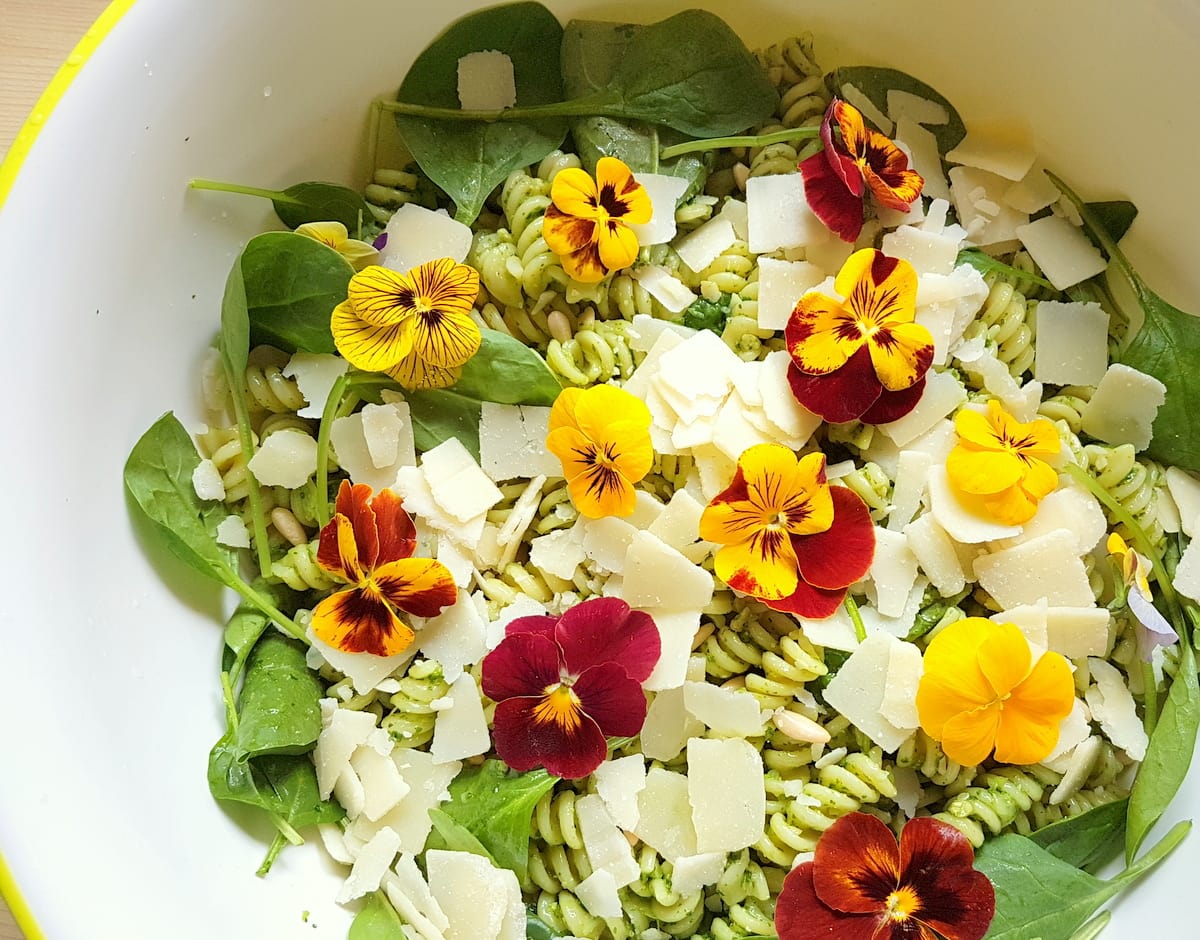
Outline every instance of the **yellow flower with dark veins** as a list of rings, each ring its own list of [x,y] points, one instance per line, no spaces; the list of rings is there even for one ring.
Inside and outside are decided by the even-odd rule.
[[[652,214],[652,204],[643,186],[636,181],[628,166],[616,158],[603,157],[597,163],[595,180],[580,168],[566,168],[554,177],[551,192],[552,205],[546,209],[542,233],[550,250],[558,255],[567,274],[578,282],[591,283],[599,282],[611,271],[627,267],[636,259],[639,247],[637,237],[630,225],[648,223]]]
[[[355,367],[364,371],[386,373],[407,389],[438,388],[452,385],[461,374],[461,367],[480,349],[481,331],[469,314],[479,290],[479,275],[472,267],[444,258],[424,263],[405,274],[373,264],[351,278],[347,300],[336,307],[332,315],[331,328],[337,351]]]
[[[309,237],[335,250],[353,266],[356,271],[360,271],[369,265],[377,263],[380,254],[373,245],[358,239],[350,238],[345,224],[335,221],[303,223],[295,229],[295,233]]]
[[[591,518],[631,515],[635,507],[636,495],[634,485],[648,473],[653,463],[653,452],[649,432],[651,417],[647,406],[634,395],[614,386],[599,385],[584,389],[569,388],[560,393],[551,411],[546,447],[561,460],[571,498],[582,515]]]
[[[954,421],[959,442],[947,457],[946,470],[952,487],[963,502],[983,515],[1005,525],[1020,525],[1033,517],[1040,501],[1058,486],[1058,472],[1048,463],[1061,452],[1061,441],[1053,424],[1043,418],[1022,424],[1004,410],[997,400],[990,400],[985,415],[966,407],[959,411]]]

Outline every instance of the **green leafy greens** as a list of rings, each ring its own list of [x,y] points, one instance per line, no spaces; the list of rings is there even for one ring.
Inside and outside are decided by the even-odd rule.
[[[873,66],[855,66],[836,69],[827,76],[827,84],[833,94],[841,96],[844,86],[851,85],[865,96],[885,115],[888,111],[887,93],[892,90],[903,91],[937,104],[946,110],[949,120],[944,124],[930,125],[926,128],[932,133],[937,141],[939,152],[944,155],[959,144],[966,135],[965,125],[955,108],[946,98],[926,83],[902,71],[892,68]]]
[[[333,221],[342,222],[352,237],[358,237],[363,224],[373,221],[373,215],[363,196],[354,190],[338,184],[318,181],[300,182],[280,191],[204,179],[194,179],[189,184],[190,188],[247,195],[271,200],[276,213],[281,221],[293,229],[303,224],[314,222]]]

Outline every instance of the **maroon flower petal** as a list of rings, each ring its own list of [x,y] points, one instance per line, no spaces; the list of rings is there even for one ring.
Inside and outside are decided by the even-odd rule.
[[[364,570],[369,572],[375,568],[379,555],[379,538],[375,512],[369,504],[372,491],[371,487],[365,484],[350,484],[348,480],[343,480],[339,488],[335,504],[335,513],[347,516],[352,524],[360,564]]]
[[[820,126],[820,135],[827,161],[848,190],[856,197],[862,197],[864,193],[864,182],[861,169],[856,161],[850,154],[844,140],[840,141],[834,138],[833,125],[837,121],[840,131],[845,107],[843,102],[835,98],[830,101]]]
[[[631,609],[627,603],[615,597],[601,597],[582,602],[567,610],[559,620],[555,632],[555,638],[562,650],[566,667],[571,675],[579,675],[591,666],[607,663],[618,663],[630,677],[641,683],[649,676],[661,655],[661,641],[657,627],[649,615]]]
[[[497,702],[514,697],[540,696],[546,688],[556,685],[561,681],[561,655],[557,646],[549,637],[533,634],[520,634],[507,637],[483,659],[481,688],[485,696]]]
[[[535,713],[543,698],[511,698],[496,705],[493,722],[493,740],[498,756],[514,770],[527,771],[542,766],[553,775],[569,779],[584,777],[593,772],[607,756],[607,741],[596,723],[585,714],[579,713],[579,722],[569,729],[557,721],[538,720]]]
[[[831,423],[844,423],[858,419],[879,399],[883,390],[871,363],[869,350],[865,344],[847,360],[837,371],[818,376],[805,374],[793,363],[789,365],[787,376],[793,395],[801,405]]]
[[[780,940],[883,940],[877,937],[878,915],[860,915],[837,912],[822,903],[815,892],[813,875],[814,863],[806,862],[791,871],[786,877],[776,904],[774,922]]]
[[[895,835],[883,822],[868,814],[855,812],[841,817],[821,836],[814,853],[814,889],[822,902],[838,911],[861,914],[883,912],[889,897],[897,890],[901,880],[900,852]]]
[[[521,634],[536,634],[544,636],[549,639],[554,640],[554,631],[559,618],[547,615],[533,615],[514,619],[506,626],[505,635],[510,636]]]
[[[833,616],[844,601],[847,592],[846,588],[831,590],[816,588],[800,578],[795,591],[789,596],[776,600],[759,600],[767,606],[778,611],[789,613],[808,620],[822,620]]]
[[[802,536],[793,536],[792,541],[802,578],[813,586],[827,590],[843,589],[863,578],[871,566],[875,550],[875,531],[868,509],[862,498],[846,487],[830,486],[830,493],[834,506],[834,517],[832,527],[824,532]]]
[[[859,420],[867,424],[882,424],[897,420],[910,412],[915,408],[925,389],[926,377],[922,376],[918,381],[908,388],[898,391],[892,391],[881,388],[881,394],[874,404],[862,413]]]
[[[843,179],[831,164],[828,148],[802,161],[798,167],[802,175],[806,200],[817,218],[844,241],[851,243],[855,242],[861,231],[864,219],[864,203],[861,195],[855,195],[847,186]],[[861,187],[861,173],[855,165],[854,172],[858,177]]]
[[[974,854],[969,841],[953,826],[931,818],[918,818],[908,822],[902,831],[900,842],[901,881],[912,888],[920,900],[919,920],[950,940],[980,940],[986,933],[995,914],[995,894],[993,885],[987,877],[973,868]]]
[[[634,736],[640,733],[645,719],[647,708],[645,695],[639,682],[628,676],[623,667],[615,663],[604,663],[587,669],[576,679],[572,688],[579,699],[583,710],[606,736]]]

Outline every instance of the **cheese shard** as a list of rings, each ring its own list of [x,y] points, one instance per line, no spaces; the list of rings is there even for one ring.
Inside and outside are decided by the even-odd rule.
[[[328,799],[339,776],[350,767],[351,756],[367,739],[376,728],[376,717],[371,713],[339,708],[334,705],[323,723],[313,755],[318,784],[318,791],[321,799]]]
[[[1022,533],[1017,539],[1009,540],[999,547],[1005,547],[1061,529],[1070,531],[1074,537],[1075,554],[1084,555],[1097,546],[1107,533],[1108,524],[1102,507],[1096,497],[1080,485],[1062,485],[1042,499],[1033,518],[1024,524]]]
[[[470,52],[457,61],[457,93],[462,110],[475,110],[494,111],[512,107],[516,104],[517,96],[513,63],[508,54],[495,50]]]
[[[645,786],[638,798],[639,818],[635,834],[671,862],[680,857],[697,854],[697,839],[689,797],[689,776],[659,768],[653,768],[648,772]],[[761,812],[756,824],[761,829],[763,815]],[[757,786],[762,787],[761,769]],[[761,831],[754,838],[761,836]]]
[[[701,273],[723,252],[732,246],[737,239],[731,221],[725,217],[717,215],[680,239],[675,244],[676,252],[687,267],[697,274]]]
[[[931,513],[925,513],[904,527],[903,531],[908,541],[908,547],[915,557],[921,570],[941,595],[950,596],[959,592],[965,587],[966,579],[958,554],[951,539],[941,527]]]
[[[762,329],[781,330],[786,327],[791,314],[801,296],[807,291],[815,287],[824,279],[824,271],[808,261],[789,261],[764,257],[759,260],[759,302],[757,320]]]
[[[881,632],[869,636],[858,646],[830,682],[825,691],[826,703],[837,710],[886,752],[893,752],[910,737],[916,727],[898,727],[881,712],[886,693],[889,668],[894,651],[908,644],[894,636]]]
[[[671,890],[681,896],[694,894],[706,886],[716,883],[724,873],[726,864],[726,854],[722,852],[713,852],[690,856],[685,856],[676,860],[673,866],[671,885]]]
[[[462,764],[458,762],[437,764],[429,753],[397,746],[392,752],[391,757],[410,789],[407,795],[379,821],[401,835],[401,851],[417,854],[423,851],[432,825],[428,811],[449,798],[448,786],[461,770]]]
[[[364,797],[361,812],[368,820],[377,821],[405,797],[410,789],[390,757],[390,750],[384,755],[370,746],[360,746],[352,756],[350,764],[362,784]]]
[[[1076,538],[1069,530],[1059,529],[1002,550],[981,556],[974,561],[974,571],[979,584],[1004,608],[1035,604],[1044,599],[1052,606],[1077,607],[1093,606],[1095,600],[1084,564],[1075,551]]]
[[[930,273],[949,276],[953,271],[959,250],[960,239],[952,235],[931,232],[911,225],[904,225],[884,235],[881,241],[881,247],[884,253],[892,257],[902,258],[910,262],[919,275]]]
[[[452,683],[448,695],[452,703],[448,708],[441,709],[436,715],[433,738],[430,751],[436,763],[442,764],[479,755],[485,753],[491,745],[490,735],[478,688],[472,675],[464,672]]]
[[[479,428],[480,446],[480,466],[491,480],[498,482],[520,478],[532,478],[542,474],[548,477],[562,477],[562,462],[546,449],[545,441],[548,430],[550,407],[511,405],[482,402]]]
[[[400,915],[403,921],[415,930],[415,935],[405,934],[413,940],[438,940],[449,927],[449,921],[434,898],[424,877],[418,868],[412,853],[402,853],[390,872],[383,876],[382,886],[389,900]]]
[[[1085,698],[1092,713],[1093,720],[1098,721],[1105,734],[1113,744],[1125,751],[1132,760],[1140,761],[1144,758],[1148,744],[1148,737],[1142,722],[1138,715],[1135,702],[1120,671],[1105,660],[1092,657],[1087,662],[1095,684],[1086,691]]]
[[[917,576],[918,563],[915,555],[910,551],[907,538],[904,534],[875,526],[875,554],[869,572],[876,596],[876,607],[879,613],[888,617],[897,617],[903,613],[911,590]]]
[[[758,254],[783,249],[800,247],[822,237],[825,227],[813,213],[804,194],[803,177],[798,173],[769,176],[753,177],[746,182],[746,200],[748,219],[749,251]]]
[[[1176,567],[1172,583],[1178,592],[1194,600],[1200,600],[1200,543],[1193,539],[1185,549]]]
[[[1059,385],[1096,385],[1103,377],[1108,364],[1108,343],[1109,315],[1096,303],[1043,301],[1037,303],[1036,312],[1034,378],[1040,382]]]
[[[258,450],[250,459],[247,465],[257,481],[264,486],[282,486],[293,490],[304,484],[317,469],[317,442],[312,436],[298,429],[286,428],[268,435],[261,443]]]
[[[307,404],[296,412],[300,417],[315,418],[321,417],[330,392],[337,379],[349,369],[349,363],[342,357],[326,353],[295,352],[281,371],[284,376],[294,378]]]
[[[1023,143],[992,139],[988,136],[971,132],[954,148],[945,155],[948,162],[976,167],[990,172],[1015,182],[1024,178],[1033,165],[1036,155],[1032,148]]]
[[[1105,372],[1090,400],[1081,410],[1081,427],[1089,435],[1111,444],[1131,444],[1139,451],[1148,447],[1152,436],[1152,425],[1159,409],[1166,397],[1166,386],[1156,378],[1119,363],[1113,363]]]
[[[586,557],[580,535],[573,528],[553,531],[533,539],[530,543],[530,563],[535,567],[569,581],[574,578],[578,566]]]
[[[950,484],[944,465],[935,465],[930,470],[928,484],[931,511],[939,526],[956,541],[964,543],[980,543],[1020,535],[1021,527],[1000,524],[975,514],[958,496]]]
[[[928,122],[914,120],[907,116],[896,116],[896,140],[903,143],[909,149],[911,166],[923,179],[922,195],[932,199],[949,200],[951,194],[944,170],[936,136],[921,125]]]
[[[238,516],[230,514],[221,520],[215,531],[215,539],[220,544],[235,548],[249,548],[251,544],[249,532],[243,520]]]
[[[675,214],[678,201],[687,189],[688,181],[682,177],[652,173],[644,173],[638,172],[635,180],[642,185],[651,201],[652,215],[648,222],[629,226],[637,236],[639,247],[667,243],[673,239],[677,230]]]
[[[640,868],[634,858],[630,844],[610,815],[602,798],[594,793],[578,798],[575,806],[580,833],[589,862],[594,870],[605,870],[614,878],[616,888],[622,887],[636,880],[640,874]]]
[[[620,918],[622,914],[622,907],[615,880],[612,874],[604,869],[596,869],[574,888],[574,892],[589,913],[596,917],[605,918]]]
[[[641,609],[660,608],[671,610],[699,610],[711,603],[714,587],[714,577],[649,532],[635,532],[630,542],[623,569],[624,579],[622,596],[630,606]]]
[[[399,851],[400,837],[391,829],[384,827],[360,850],[349,875],[338,894],[336,899],[338,903],[346,903],[378,889],[383,878]]]
[[[972,242],[981,248],[1016,239],[1018,227],[1028,224],[1028,215],[1001,203],[1002,196],[1011,185],[1011,181],[991,172],[968,166],[954,166],[948,172],[953,201],[958,211],[960,221]]]
[[[659,659],[650,675],[643,684],[647,690],[656,691],[678,688],[684,683],[693,641],[699,628],[700,612],[698,608],[690,610],[649,610],[659,632],[661,649]]]
[[[632,831],[636,828],[638,820],[638,797],[646,784],[646,771],[644,757],[638,753],[628,756],[604,761],[593,774],[597,792],[615,823],[623,830]]]
[[[949,113],[943,105],[924,97],[899,89],[892,88],[887,91],[887,107],[889,118],[898,123],[905,118],[923,125],[941,125],[949,123]]]
[[[350,679],[355,691],[361,694],[371,691],[380,683],[413,657],[417,649],[412,646],[400,653],[389,657],[382,657],[363,652],[345,652],[329,645],[315,636],[309,627],[307,634],[312,650],[316,651],[324,661]]]
[[[691,738],[687,745],[687,791],[696,838],[697,853],[734,852],[753,844],[761,838],[766,805],[762,758],[757,749],[748,741],[741,738],[711,739]]]
[[[912,643],[902,642],[898,645],[893,644],[889,658],[884,692],[880,706],[881,716],[895,727],[906,730],[918,728],[920,722],[916,705],[917,690],[923,674],[923,658],[920,650]]]
[[[1200,482],[1193,474],[1176,467],[1168,467],[1165,475],[1167,488],[1178,510],[1181,531],[1191,539],[1200,528]]]
[[[1055,215],[1049,215],[1016,228],[1016,232],[1031,257],[1056,289],[1062,290],[1103,272],[1107,264],[1103,256],[1083,231],[1066,219]]]
[[[887,518],[887,529],[900,532],[917,515],[926,489],[926,481],[933,462],[931,455],[920,451],[902,450],[898,459],[892,499]]]
[[[705,726],[686,711],[681,680],[679,686],[658,692],[648,705],[646,718],[643,724],[641,736],[643,754],[649,759],[667,761],[674,759],[683,749],[689,738],[703,732]]]
[[[903,447],[927,432],[966,401],[966,391],[957,378],[950,372],[929,371],[926,375],[925,388],[915,407],[907,414],[895,421],[879,425],[879,429],[899,447]]]
[[[430,261],[448,257],[461,263],[470,251],[473,235],[470,228],[442,211],[433,211],[411,202],[402,206],[390,219],[386,228],[388,239],[380,254],[381,265],[403,273]]]
[[[223,500],[225,496],[225,489],[221,475],[212,459],[205,458],[200,460],[192,474],[192,486],[198,498],[202,500]]]
[[[792,393],[787,377],[791,362],[789,354],[784,350],[776,350],[767,354],[759,369],[759,392],[761,397],[763,414],[772,426],[788,437],[789,446],[802,447],[821,424],[821,418],[799,404]]]
[[[514,872],[505,869],[498,869],[486,858],[466,852],[431,849],[425,856],[430,891],[448,920],[448,926],[444,932],[444,940],[503,940],[510,904],[514,894],[519,899],[521,891]]]
[[[432,496],[440,509],[461,524],[480,516],[502,499],[501,492],[482,470],[462,443],[457,438],[450,438],[422,454],[421,468]]]
[[[716,733],[733,736],[750,737],[761,734],[763,726],[760,707],[755,696],[744,690],[722,688],[708,682],[688,682],[684,683],[684,703],[687,711]]]
[[[698,298],[685,284],[673,275],[664,267],[657,265],[643,265],[634,269],[633,276],[644,289],[667,310],[672,313],[680,313],[689,307]]]
[[[392,412],[399,424],[393,462],[383,465],[376,464],[367,436],[365,410],[334,419],[330,434],[330,442],[336,453],[340,465],[349,475],[352,482],[366,484],[376,491],[394,486],[400,467],[414,467],[416,462],[410,411],[407,402],[397,401],[374,407],[385,408]]]

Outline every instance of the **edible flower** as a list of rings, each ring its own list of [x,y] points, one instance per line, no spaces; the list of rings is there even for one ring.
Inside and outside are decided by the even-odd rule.
[[[917,278],[913,265],[873,249],[862,249],[846,260],[834,283],[844,302],[813,291],[801,297],[786,324],[785,339],[792,362],[788,375],[793,394],[803,406],[833,424],[858,420],[873,424],[894,421],[911,411],[920,399],[935,350],[929,329],[914,322]]]
[[[829,104],[820,128],[824,149],[799,164],[808,203],[815,215],[844,241],[852,243],[859,237],[864,221],[864,201],[868,192],[879,205],[906,212],[921,193],[924,181],[920,175],[909,168],[908,158],[891,139],[867,127],[861,112],[847,102],[835,98]]]
[[[716,574],[734,590],[753,596],[771,608],[814,620],[831,617],[843,602],[849,586],[864,577],[874,557],[875,535],[868,508],[858,495],[846,487],[832,487],[826,482],[824,454],[817,452],[799,458],[784,445],[767,443],[754,446],[741,453],[731,485],[712,499],[701,515],[699,527],[700,538],[720,544],[714,560]]]
[[[979,514],[1005,525],[1020,525],[1033,517],[1041,500],[1058,486],[1058,472],[1047,462],[1060,454],[1061,442],[1053,423],[1040,418],[1028,423],[1020,422],[1006,412],[997,400],[989,400],[986,415],[969,408],[960,409],[955,418],[955,427],[959,441],[947,458],[946,469],[950,484],[962,501]]]
[[[649,222],[652,214],[651,201],[643,186],[637,182],[628,166],[615,157],[602,157],[597,163],[595,180],[581,168],[565,168],[555,175],[551,189],[552,205],[546,209],[542,233],[550,250],[559,256],[565,271],[571,278],[584,283],[600,282],[610,271],[626,268],[636,259],[639,247],[636,234],[630,226]]]
[[[461,367],[481,346],[481,331],[469,315],[479,289],[479,276],[475,269],[447,258],[427,262],[404,274],[373,264],[351,277],[347,299],[333,310],[331,328],[337,351],[359,370],[386,373],[407,389],[441,388],[453,384],[461,374]]]
[[[582,515],[591,518],[631,515],[636,505],[635,484],[646,476],[654,462],[649,430],[652,415],[639,397],[614,386],[598,385],[584,389],[568,388],[559,393],[550,414],[546,447],[561,460],[571,498]]]
[[[517,618],[508,624],[503,641],[483,659],[481,689],[486,696],[496,702],[492,734],[497,754],[514,770],[525,771],[541,766],[554,775],[573,780],[591,774],[607,756],[606,736],[638,736],[648,710],[641,684],[651,673],[661,654],[660,634],[651,616],[631,608],[618,598],[602,597],[581,602],[559,617],[533,616]]]
[[[376,246],[357,239],[350,238],[347,228],[343,223],[335,221],[303,223],[295,229],[296,234],[304,235],[324,244],[336,251],[352,265],[356,271],[360,271],[369,265],[377,263],[379,255]]]
[[[881,820],[857,811],[839,819],[819,838],[812,861],[801,864],[786,876],[775,910],[775,924],[779,940],[816,940],[835,936],[841,940],[981,940],[995,915],[995,889],[987,876],[973,868],[974,854],[968,838],[948,823],[929,817],[914,818],[904,825],[898,840]]]
[[[416,528],[395,492],[384,488],[372,499],[370,486],[342,481],[335,501],[335,515],[320,531],[317,560],[320,567],[350,587],[322,599],[313,612],[311,626],[316,638],[344,652],[363,652],[386,657],[403,652],[412,642],[415,633],[399,614],[430,618],[456,602],[457,588],[448,569],[438,560],[411,557],[416,545]]]
[[[1010,623],[996,623],[985,618],[969,617],[946,626],[929,644],[924,655],[924,672],[918,687],[916,701],[921,727],[941,744],[946,756],[964,766],[977,766],[994,750],[998,762],[1022,765],[1039,763],[1053,751],[1058,739],[1060,725],[1073,708],[1075,697],[1070,665],[1061,654],[1045,651],[1034,664],[1029,642],[1019,628]]]
[[[1124,588],[1124,603],[1138,624],[1137,634],[1139,655],[1145,661],[1149,661],[1156,647],[1173,645],[1178,639],[1178,635],[1161,613],[1155,608],[1148,580],[1150,565],[1147,559],[1128,546],[1122,537],[1114,531],[1107,539],[1107,550],[1119,567]]]

